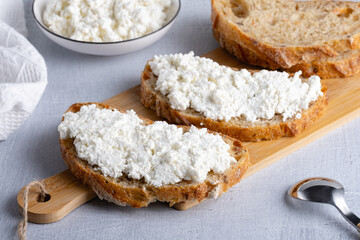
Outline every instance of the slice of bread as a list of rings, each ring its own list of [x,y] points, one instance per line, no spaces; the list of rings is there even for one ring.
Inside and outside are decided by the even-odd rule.
[[[162,117],[173,123],[189,125],[194,125],[197,127],[205,127],[213,131],[219,132],[242,141],[249,141],[272,140],[286,136],[295,136],[300,133],[308,127],[321,116],[327,105],[327,91],[325,87],[322,88],[323,96],[319,97],[317,101],[313,102],[307,110],[303,111],[300,119],[293,118],[283,121],[281,115],[275,115],[275,117],[269,120],[263,120],[253,123],[248,121],[242,117],[233,118],[229,121],[219,120],[214,120],[206,118],[200,113],[192,109],[180,110],[176,110],[172,108],[168,98],[155,89],[157,78],[153,73],[149,65],[147,63],[141,77],[141,87],[140,91],[141,101],[145,107],[155,110],[158,116]]]
[[[289,68],[283,69],[289,72],[293,72],[302,71],[302,77],[309,77],[313,75],[317,75],[323,79],[334,78],[341,78],[354,75],[360,72],[360,49],[343,52],[337,56],[318,59],[308,62],[304,62],[296,64]],[[265,56],[259,56],[255,51],[248,48],[244,45],[240,43],[237,43],[229,39],[224,39],[224,36],[214,29],[213,34],[223,48],[243,62],[250,65],[259,66],[274,70],[282,68],[272,59]]]
[[[168,202],[170,206],[174,206],[182,211],[208,198],[215,198],[240,181],[250,164],[248,151],[240,141],[226,136],[222,136],[223,140],[230,146],[230,153],[237,161],[231,164],[230,168],[221,174],[217,174],[209,172],[205,181],[200,183],[188,181],[183,181],[176,184],[168,184],[157,187],[147,184],[143,181],[129,178],[125,176],[115,179],[110,177],[106,177],[96,170],[84,160],[78,157],[75,147],[73,143],[74,139],[60,139],[61,152],[64,159],[73,174],[85,184],[91,187],[97,194],[101,198],[122,206],[129,205],[136,208],[145,207],[150,203],[155,201]],[[125,110],[120,109],[99,103],[78,103],[71,106],[67,111],[78,112],[82,106],[90,104],[96,104],[98,108],[116,109],[121,112],[125,112]],[[138,117],[148,124],[152,124],[152,121],[140,116]],[[180,126],[186,131],[190,127],[184,126]]]
[[[272,69],[283,69],[291,72],[302,70],[305,77],[316,74],[323,78],[346,77],[354,74],[360,71],[360,27],[360,4],[351,2],[317,1],[297,2],[290,0],[251,0],[247,1],[239,0],[212,0],[212,20],[214,37],[219,41],[220,45],[241,60],[247,63]]]

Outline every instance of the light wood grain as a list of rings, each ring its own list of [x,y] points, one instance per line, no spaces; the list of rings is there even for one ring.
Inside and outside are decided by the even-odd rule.
[[[69,169],[58,174],[43,180],[47,192],[50,196],[50,200],[43,202],[38,202],[40,193],[38,188],[31,188],[29,192],[28,211],[28,220],[35,223],[49,223],[57,221],[61,219],[77,207],[97,196],[94,192],[85,186],[73,176]],[[23,197],[23,192],[25,188],[24,186],[18,194],[17,197],[19,212],[22,213],[24,204]]]
[[[328,87],[329,106],[323,116],[309,128],[296,137],[286,137],[273,141],[266,141],[245,143],[249,150],[252,165],[247,172],[244,177],[247,177],[312,142],[338,127],[360,116],[360,74],[352,77],[340,79],[330,79],[322,80],[322,83]],[[96,196],[93,192],[84,186],[72,176],[68,170],[59,174],[44,180],[46,186],[50,192],[51,198],[49,202],[41,203],[37,202],[38,193],[34,191],[31,196],[31,200],[29,210],[29,220],[33,222],[42,223],[57,221],[63,217],[78,206]],[[139,90],[141,86],[136,86],[103,102],[118,107],[126,109],[133,109],[139,114],[153,120],[161,120],[154,111],[145,108],[140,102]],[[219,48],[203,56],[211,58],[221,64],[236,68],[249,67],[243,65],[230,55],[223,50]],[[185,210],[197,204],[197,201],[190,204],[180,204],[173,206],[180,210]],[[18,198],[19,208],[21,209],[23,205],[22,198],[22,189],[19,193]]]

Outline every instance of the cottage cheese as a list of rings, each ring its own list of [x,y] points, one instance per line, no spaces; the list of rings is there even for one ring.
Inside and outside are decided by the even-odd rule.
[[[207,129],[198,129],[192,126],[188,132],[183,132],[182,128],[159,121],[149,125],[145,125],[132,110],[122,113],[116,110],[98,109],[95,104],[81,107],[80,111],[76,113],[69,112],[64,115],[64,119],[58,127],[61,139],[75,138],[74,143],[78,156],[94,166],[106,176],[117,178],[124,174],[133,179],[144,179],[146,183],[156,186],[178,183],[183,180],[188,180],[198,182],[203,182],[211,170],[216,173],[221,173],[230,167],[230,164],[236,161],[229,153],[230,146],[224,142],[221,136],[207,133]]]
[[[46,6],[43,16],[44,23],[50,30],[65,37],[80,41],[97,42],[108,42],[121,41],[140,37],[146,35],[159,29],[166,24],[168,13],[172,7],[172,0],[50,0]]]
[[[210,59],[194,56],[193,51],[188,54],[181,54],[157,56],[149,63],[153,73],[157,78],[156,84],[155,88],[168,98],[172,108],[179,110],[183,110],[191,108],[201,113],[207,118],[215,120],[229,120],[234,117],[245,117],[248,121],[253,122],[263,119],[272,119],[276,114],[281,115],[283,121],[293,117],[297,118],[301,118],[301,111],[308,109],[310,104],[322,95],[320,78],[317,76],[312,76],[306,81],[301,81],[301,71],[297,72],[293,77],[289,77],[289,73],[263,70],[252,74],[246,69],[235,71],[228,67],[221,66]]]

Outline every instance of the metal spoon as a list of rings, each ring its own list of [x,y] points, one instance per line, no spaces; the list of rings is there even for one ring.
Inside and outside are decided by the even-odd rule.
[[[329,204],[335,207],[350,224],[354,227],[360,232],[360,218],[355,215],[349,208],[346,203],[344,197],[344,189],[342,185],[338,182],[334,180],[326,178],[311,178],[303,180],[297,183],[289,190],[288,194],[293,198],[302,200]]]

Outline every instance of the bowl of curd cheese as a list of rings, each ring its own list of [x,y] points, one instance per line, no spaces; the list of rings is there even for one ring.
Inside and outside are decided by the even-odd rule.
[[[34,0],[33,5],[33,14],[40,29],[47,37],[56,43],[66,48],[77,52],[94,55],[106,56],[123,54],[139,50],[148,46],[156,42],[166,34],[173,24],[180,10],[181,5],[180,0]]]

